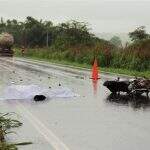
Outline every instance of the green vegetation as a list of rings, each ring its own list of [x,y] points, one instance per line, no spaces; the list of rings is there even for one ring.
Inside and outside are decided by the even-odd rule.
[[[12,117],[13,113],[8,113],[4,114],[0,113],[0,150],[15,150],[19,149],[16,147],[20,145],[25,145],[32,144],[31,142],[17,143],[9,143],[5,140],[5,136],[8,134],[15,133],[10,129],[15,128],[17,128],[21,126],[22,124],[22,123],[15,119],[12,119]]]
[[[119,38],[115,36],[109,41],[104,40],[97,37],[91,33],[87,23],[75,21],[74,20],[59,24],[55,25],[50,21],[37,20],[31,17],[27,17],[24,22],[19,22],[16,20],[9,20],[5,21],[1,18],[0,27],[0,33],[5,31],[6,32],[13,34],[15,41],[15,47],[19,47],[16,51],[16,55],[21,57],[21,50],[23,48],[24,56],[33,58],[44,59],[50,61],[63,61],[73,64],[87,65],[91,65],[95,57],[98,59],[99,66],[102,68],[106,68],[111,71],[116,72],[115,70],[126,70],[125,73],[130,74],[134,71],[135,73],[141,75],[149,73],[150,69],[150,37],[148,33],[146,33],[145,27],[140,27],[129,33],[130,38],[133,42],[125,47],[121,47],[121,42]],[[20,48],[20,52],[18,51]]]
[[[69,60],[65,57],[65,53],[59,53],[59,56],[58,53],[51,53],[51,50],[49,49],[43,48],[45,49],[40,48],[42,49],[28,49],[23,56],[24,57],[33,59],[38,60],[46,61],[52,63],[68,66],[74,68],[82,69],[84,68],[91,69],[91,67],[92,63],[88,62],[84,63],[80,63],[77,61],[73,61]],[[134,70],[131,70],[123,68],[106,67],[102,67],[101,66],[100,71],[113,73],[117,74],[121,74],[133,76],[139,76],[143,77],[144,76],[150,78],[150,70],[148,71],[142,71],[142,72]],[[15,49],[15,55],[18,57],[22,57],[21,50],[19,49]],[[48,54],[50,55],[47,55]]]
[[[120,38],[115,36],[109,41],[104,40],[97,37],[91,33],[87,23],[75,21],[73,20],[55,25],[50,21],[37,20],[32,17],[27,17],[24,22],[20,22],[14,19],[5,21],[1,17],[0,24],[0,34],[3,33],[2,35],[8,35],[3,32],[6,32],[13,35],[15,43],[14,47],[16,56],[23,56],[28,58],[32,58],[42,60],[46,60],[50,62],[58,63],[62,64],[69,65],[76,67],[86,68],[90,68],[93,63],[95,56],[98,60],[98,64],[101,68],[101,71],[130,75],[135,76],[144,76],[150,78],[150,35],[146,31],[144,26],[140,27],[129,33],[129,38],[130,36],[132,43],[125,46],[127,47],[122,47]],[[13,144],[5,142],[5,135],[11,133],[10,129],[16,127],[20,127],[22,124],[18,121],[10,118],[9,115],[11,114],[0,114],[0,149],[5,150],[16,150],[18,145],[25,145],[31,143],[23,143]],[[7,43],[8,40],[4,40],[1,44],[0,48]]]
[[[129,35],[132,41],[138,41],[150,38],[150,35],[146,33],[145,28],[145,26],[143,26],[136,28],[135,31],[129,33]]]

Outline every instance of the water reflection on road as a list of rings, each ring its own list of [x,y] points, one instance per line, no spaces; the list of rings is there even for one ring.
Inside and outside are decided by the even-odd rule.
[[[93,93],[95,97],[96,96],[98,91],[98,84],[99,80],[92,80],[93,89]]]
[[[123,105],[130,106],[134,109],[136,110],[139,109],[145,109],[150,107],[150,99],[148,99],[145,95],[137,96],[139,97],[134,97],[134,98],[128,95],[120,95],[116,96],[112,94],[111,93],[108,97],[107,95],[106,102],[107,102],[111,104],[116,105],[116,108],[118,104]]]
[[[150,102],[145,96],[141,96],[134,99],[125,95],[115,97],[110,93],[108,89],[103,86],[103,82],[108,78],[102,78],[96,81],[93,81],[88,78],[74,77],[61,71],[47,68],[50,73],[48,74],[30,69],[24,69],[8,65],[1,61],[0,74],[0,89],[4,88],[3,84],[6,85],[14,84],[23,84],[21,85],[36,84],[46,88],[53,87],[51,88],[57,87],[60,82],[62,86],[66,86],[73,90],[81,96],[74,99],[65,100],[67,99],[53,99],[38,103],[31,101],[0,101],[0,109],[5,111],[9,110],[20,114],[25,125],[21,128],[19,137],[25,141],[31,141],[35,144],[25,147],[26,149],[31,150],[35,149],[38,150],[50,150],[49,145],[46,141],[43,136],[29,121],[32,120],[28,114],[30,114],[41,122],[48,129],[52,130],[55,134],[58,137],[72,150],[142,150],[149,150],[150,144]],[[20,106],[24,106],[24,110],[21,109]],[[28,116],[24,119],[24,113]]]

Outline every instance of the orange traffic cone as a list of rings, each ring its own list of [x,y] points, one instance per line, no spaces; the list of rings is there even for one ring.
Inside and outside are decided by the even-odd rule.
[[[91,79],[96,80],[100,79],[99,75],[97,74],[99,74],[97,62],[97,59],[95,59],[94,62],[92,69],[92,75]]]

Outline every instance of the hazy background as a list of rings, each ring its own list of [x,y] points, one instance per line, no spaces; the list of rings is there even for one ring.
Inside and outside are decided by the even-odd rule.
[[[129,32],[133,30],[138,26],[143,25],[147,27],[147,31],[150,32],[150,21],[149,17],[150,11],[150,1],[134,0],[131,1],[127,0],[116,0],[118,1],[112,0],[0,0],[0,16],[7,19],[10,18],[15,18],[21,20],[25,19],[26,16],[31,16],[35,17],[39,19],[45,19],[50,20],[56,23],[65,21],[73,19],[81,21],[89,22],[91,29],[92,27],[92,31],[98,35],[107,33],[106,35],[119,33],[121,35]]]

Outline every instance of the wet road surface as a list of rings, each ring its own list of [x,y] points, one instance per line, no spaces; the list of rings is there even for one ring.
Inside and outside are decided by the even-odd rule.
[[[100,80],[96,83],[89,79],[89,73],[85,71],[80,71],[76,74],[73,72],[66,71],[44,66],[34,63],[29,62],[25,60],[9,60],[9,63],[0,59],[0,91],[5,87],[12,84],[18,84],[25,85],[34,84],[46,87],[56,88],[60,84],[65,87],[68,87],[81,96],[79,97],[67,99],[62,98],[56,99],[50,99],[46,101],[37,103],[32,101],[14,100],[8,101],[0,100],[0,106],[1,112],[15,112],[19,114],[18,119],[24,123],[22,127],[17,131],[17,135],[12,135],[9,139],[16,141],[30,141],[34,143],[28,146],[20,147],[21,150],[95,150],[149,150],[150,144],[150,102],[143,97],[139,97],[137,101],[133,101],[129,97],[123,96],[116,98],[114,98],[106,88],[102,84],[107,78],[115,78],[108,75],[102,75]]]

